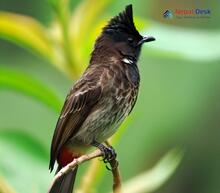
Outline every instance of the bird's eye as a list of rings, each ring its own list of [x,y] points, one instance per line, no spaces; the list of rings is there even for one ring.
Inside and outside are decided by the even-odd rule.
[[[129,43],[133,43],[134,39],[133,41],[133,38],[130,37],[127,39]]]

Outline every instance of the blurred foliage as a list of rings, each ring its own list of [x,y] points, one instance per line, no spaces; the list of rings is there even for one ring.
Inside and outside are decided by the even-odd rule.
[[[217,153],[219,130],[219,119],[220,107],[219,103],[220,43],[219,28],[216,24],[216,18],[220,19],[220,15],[213,11],[218,9],[215,2],[209,2],[213,12],[212,18],[206,20],[192,21],[165,20],[162,16],[164,9],[177,7],[178,3],[170,1],[169,7],[159,0],[155,1],[133,1],[135,23],[143,34],[149,34],[155,36],[157,41],[143,48],[139,66],[142,78],[139,99],[133,113],[121,127],[112,140],[118,152],[122,174],[125,182],[124,193],[135,187],[135,193],[142,192],[159,192],[217,193],[219,189],[218,181],[219,177],[218,173],[220,157]],[[59,0],[37,1],[10,1],[0,0],[0,39],[0,94],[1,105],[0,112],[0,192],[7,193],[46,192],[51,182],[53,177],[48,170],[49,148],[55,124],[66,93],[72,84],[80,75],[86,67],[95,40],[108,19],[122,10],[128,2],[124,0],[120,1],[106,0],[101,1],[91,0],[77,1]],[[111,176],[100,161],[95,160],[92,165],[96,168],[95,177],[87,188],[94,192],[109,192],[111,188]],[[84,176],[88,169],[88,163],[80,168],[76,187],[82,187]],[[185,155],[180,168],[176,170],[183,156],[182,149],[184,149]],[[207,3],[198,5],[206,9]],[[202,26],[209,26],[209,30],[202,28]],[[189,7],[195,5],[188,2]],[[19,47],[25,48],[29,53]]]
[[[0,35],[1,37],[18,44],[33,51],[49,59],[49,60],[53,58],[52,53],[52,47],[45,33],[44,28],[41,24],[34,19],[30,17],[17,14],[14,13],[0,12]]]
[[[44,86],[44,84],[23,73],[21,73],[17,71],[11,71],[7,69],[0,68],[0,84],[1,88],[12,89],[22,93],[26,95],[28,95],[34,98],[38,99],[38,101],[47,105],[52,108],[55,112],[59,112],[60,111],[61,101],[56,95],[56,94],[47,87]]]
[[[180,151],[176,149],[173,149],[163,157],[157,165],[151,170],[145,172],[133,178],[124,184],[123,187],[122,193],[126,193],[143,192],[147,193],[148,192],[152,192],[159,188],[169,177],[171,175],[172,175],[176,168],[179,164],[183,156],[183,152]]]

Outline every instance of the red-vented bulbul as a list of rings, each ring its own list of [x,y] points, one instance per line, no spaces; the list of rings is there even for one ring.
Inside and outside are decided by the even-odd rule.
[[[144,42],[149,42],[155,40],[152,36],[142,37],[135,27],[133,20],[132,5],[127,5],[125,10],[110,20],[108,24],[103,29],[102,33],[97,39],[91,56],[90,63],[80,79],[74,85],[67,96],[55,129],[52,141],[50,163],[50,169],[52,172],[56,159],[58,163],[58,171],[73,160],[83,154],[89,147],[94,146],[100,149],[104,154],[104,160],[107,161],[116,155],[113,149],[106,146],[102,143],[112,136],[123,121],[129,114],[132,110],[137,98],[139,85],[139,73],[137,65],[137,61],[140,55],[141,47]],[[50,189],[48,193],[72,193],[77,167],[76,169],[60,178]]]

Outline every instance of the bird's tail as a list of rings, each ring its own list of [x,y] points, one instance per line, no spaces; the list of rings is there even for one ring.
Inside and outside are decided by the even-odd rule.
[[[74,184],[77,171],[78,167],[77,165],[74,170],[64,175],[57,180],[51,187],[48,193],[72,193],[73,191]]]

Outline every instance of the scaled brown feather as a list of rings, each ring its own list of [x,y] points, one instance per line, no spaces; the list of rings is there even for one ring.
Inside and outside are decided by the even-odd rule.
[[[76,134],[78,130],[87,117],[91,111],[93,107],[98,101],[101,95],[101,86],[97,84],[96,86],[90,87],[89,86],[87,81],[82,80],[75,84],[75,85],[67,96],[64,105],[57,123],[52,141],[51,148],[51,158],[49,167],[52,172],[54,165],[56,158],[57,158],[61,148],[72,136]]]

